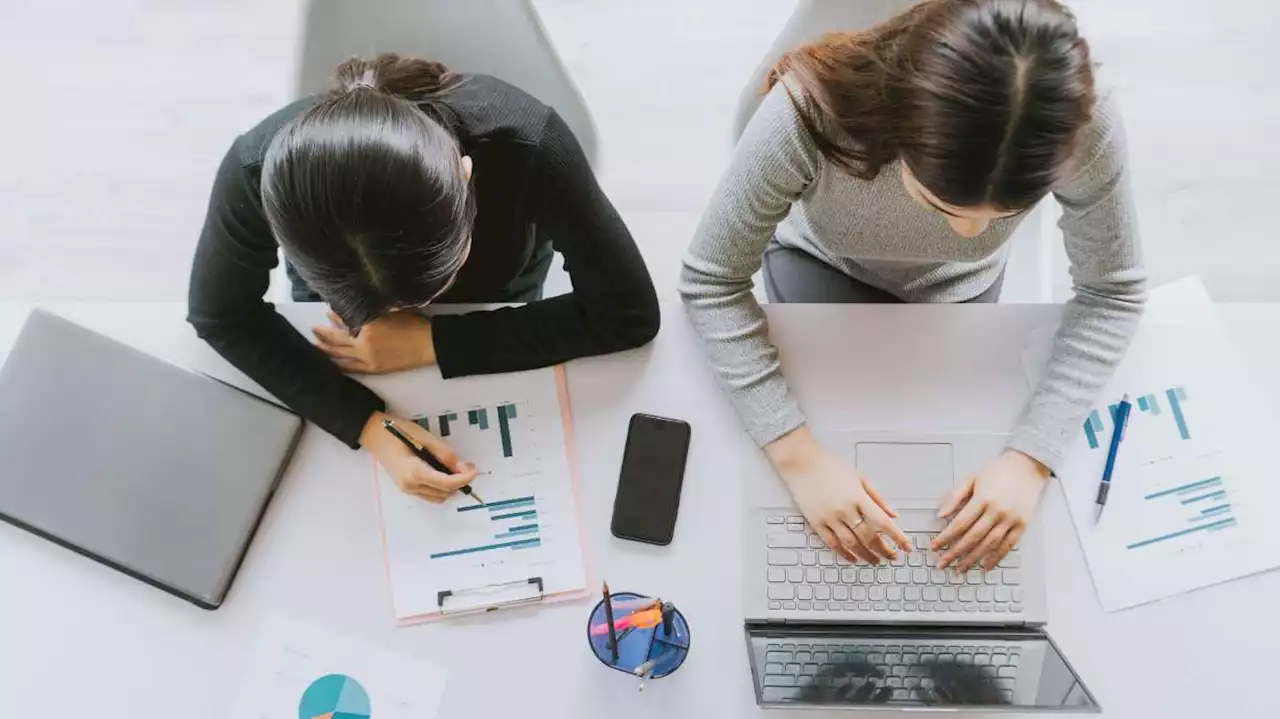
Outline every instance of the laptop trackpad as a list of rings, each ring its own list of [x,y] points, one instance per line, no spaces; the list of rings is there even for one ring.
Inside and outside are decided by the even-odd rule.
[[[872,442],[859,442],[856,446],[856,465],[871,481],[880,492],[890,499],[925,499],[937,502],[952,486],[954,481],[953,445],[944,443]]]

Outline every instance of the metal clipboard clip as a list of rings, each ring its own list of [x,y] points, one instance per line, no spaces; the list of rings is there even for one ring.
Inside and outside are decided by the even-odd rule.
[[[543,579],[538,577],[509,582],[484,585],[469,589],[438,591],[438,608],[441,615],[453,616],[494,611],[504,608],[540,602],[545,596]],[[461,607],[450,609],[446,607],[446,600],[455,600],[464,599]],[[487,597],[499,597],[494,601],[483,601]]]

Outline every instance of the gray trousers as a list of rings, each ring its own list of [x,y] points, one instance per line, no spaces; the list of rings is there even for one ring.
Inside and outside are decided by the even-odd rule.
[[[805,252],[783,246],[775,242],[769,245],[765,252],[763,270],[765,289],[771,303],[803,303],[826,304],[859,303],[903,303],[903,300],[890,293],[854,279]],[[993,285],[978,296],[966,301],[970,303],[994,303],[998,301],[1004,277],[1003,268]]]

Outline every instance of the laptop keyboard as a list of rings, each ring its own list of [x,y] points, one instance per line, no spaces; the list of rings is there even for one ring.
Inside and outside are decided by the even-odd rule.
[[[820,643],[771,643],[767,645],[761,680],[763,701],[784,701],[809,698],[826,701],[844,697],[846,701],[872,704],[891,700],[934,701],[951,693],[951,688],[938,684],[954,682],[958,671],[967,685],[989,687],[991,701],[1012,702],[1021,651],[1020,647],[995,644],[980,646],[938,645],[919,643],[824,642]]]
[[[877,567],[864,564],[856,565],[830,550],[816,533],[811,532],[801,515],[771,515],[766,517],[768,604],[769,610],[840,611],[881,611],[959,615],[981,613],[1014,615],[1023,611],[1022,555],[1016,547],[989,573],[974,568],[964,573],[937,568],[940,553],[928,550],[936,533],[906,533],[913,543],[912,552],[898,552],[898,557]]]

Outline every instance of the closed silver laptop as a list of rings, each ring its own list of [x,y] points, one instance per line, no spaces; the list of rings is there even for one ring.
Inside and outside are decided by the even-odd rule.
[[[302,430],[302,420],[287,409],[207,377],[160,360],[39,309],[30,315],[0,372],[0,518],[210,610],[221,604]]]

